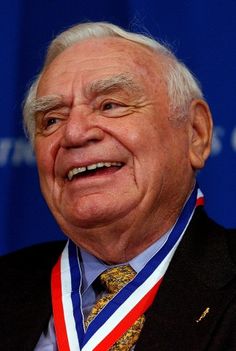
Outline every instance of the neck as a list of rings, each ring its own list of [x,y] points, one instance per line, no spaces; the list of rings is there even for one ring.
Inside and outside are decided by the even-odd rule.
[[[71,232],[70,238],[77,245],[108,264],[117,264],[127,262],[134,258],[163,236],[175,223],[179,215],[180,211],[177,212],[169,213],[160,220],[161,217],[158,213],[157,217],[147,223],[144,218],[134,218],[136,217],[129,218],[129,221],[121,221],[118,223],[107,226],[97,228],[81,229]]]
[[[176,199],[172,195],[172,202],[167,199],[165,208],[151,209],[134,211],[127,216],[116,221],[102,226],[90,228],[66,227],[63,228],[65,233],[70,233],[69,238],[77,245],[108,264],[117,264],[127,262],[134,258],[163,236],[166,232],[172,228],[178,218],[189,195],[189,191],[180,199]]]

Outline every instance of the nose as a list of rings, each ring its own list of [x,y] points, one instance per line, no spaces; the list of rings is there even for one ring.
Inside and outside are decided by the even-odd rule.
[[[82,108],[73,108],[70,113],[66,121],[63,129],[63,133],[61,145],[65,148],[74,147],[80,147],[88,145],[92,143],[96,143],[100,141],[105,137],[105,133],[102,129],[97,122],[97,118],[92,112]]]

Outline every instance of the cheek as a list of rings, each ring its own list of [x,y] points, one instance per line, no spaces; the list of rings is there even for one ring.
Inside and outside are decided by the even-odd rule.
[[[55,178],[54,173],[55,156],[53,152],[53,147],[52,149],[46,144],[40,142],[35,149],[35,153],[39,177],[40,186],[42,194],[52,211],[53,209],[54,199],[58,197],[58,187]]]
[[[36,142],[35,147],[35,153],[39,174],[41,181],[45,176],[52,175],[53,175],[54,162],[56,153],[55,154],[53,144],[46,142]]]
[[[109,133],[124,146],[133,154],[139,153],[143,152],[144,153],[146,149],[158,139],[157,133],[152,125],[148,124],[145,120],[145,116],[134,116],[130,117],[129,121],[125,120],[120,120],[118,124]]]
[[[188,147],[185,141],[186,139],[184,135],[178,136],[177,132],[181,133],[181,131],[175,130],[162,125],[154,123],[154,124],[140,128],[140,134],[139,131],[133,134],[132,141],[135,159],[141,178],[145,179],[150,185],[154,181],[159,182],[163,176],[166,178],[171,174],[172,177],[182,169],[183,163],[186,164],[187,153]]]
[[[166,153],[164,146],[161,140],[160,136],[152,125],[148,125],[143,122],[138,126],[137,124],[132,127],[127,129],[124,134],[126,137],[122,139],[122,142],[132,155],[134,175],[138,186],[140,190],[146,191],[151,187],[153,187],[153,183],[159,180],[164,164],[164,156]]]

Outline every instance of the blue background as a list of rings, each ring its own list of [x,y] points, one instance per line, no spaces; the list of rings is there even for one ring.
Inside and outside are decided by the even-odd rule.
[[[81,21],[111,21],[128,29],[141,31],[146,30],[156,37],[169,43],[179,58],[185,62],[202,83],[204,94],[210,105],[215,123],[215,134],[212,154],[205,169],[199,175],[199,181],[206,198],[206,208],[211,217],[227,227],[236,226],[235,206],[236,188],[235,184],[236,174],[236,121],[235,117],[236,81],[236,0],[182,0],[176,1],[142,0],[85,0],[49,0],[45,1],[19,0],[1,1],[0,10],[0,41],[1,45],[0,64],[1,89],[0,98],[1,113],[0,146],[0,253],[5,253],[34,243],[63,237],[41,196],[34,159],[23,133],[21,117],[21,104],[30,81],[40,69],[47,45],[56,34],[66,28]]]

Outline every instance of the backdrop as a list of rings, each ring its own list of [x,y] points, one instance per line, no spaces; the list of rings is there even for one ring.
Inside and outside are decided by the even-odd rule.
[[[214,116],[215,126],[212,154],[205,169],[199,175],[199,182],[206,197],[206,208],[211,217],[227,227],[236,226],[235,205],[236,188],[235,184],[236,174],[236,129],[235,112],[236,90],[236,0],[167,0],[163,1],[133,0],[42,0],[38,1],[26,0],[10,0],[0,2],[0,35],[1,41],[0,70],[1,84],[0,171],[0,253],[5,253],[38,242],[61,238],[62,234],[50,214],[40,194],[34,157],[22,131],[21,112],[21,104],[30,81],[37,73],[42,63],[46,46],[55,34],[80,21],[111,21],[132,30],[147,31],[156,37],[169,43],[176,53],[190,68],[202,83],[204,94],[210,105]]]

